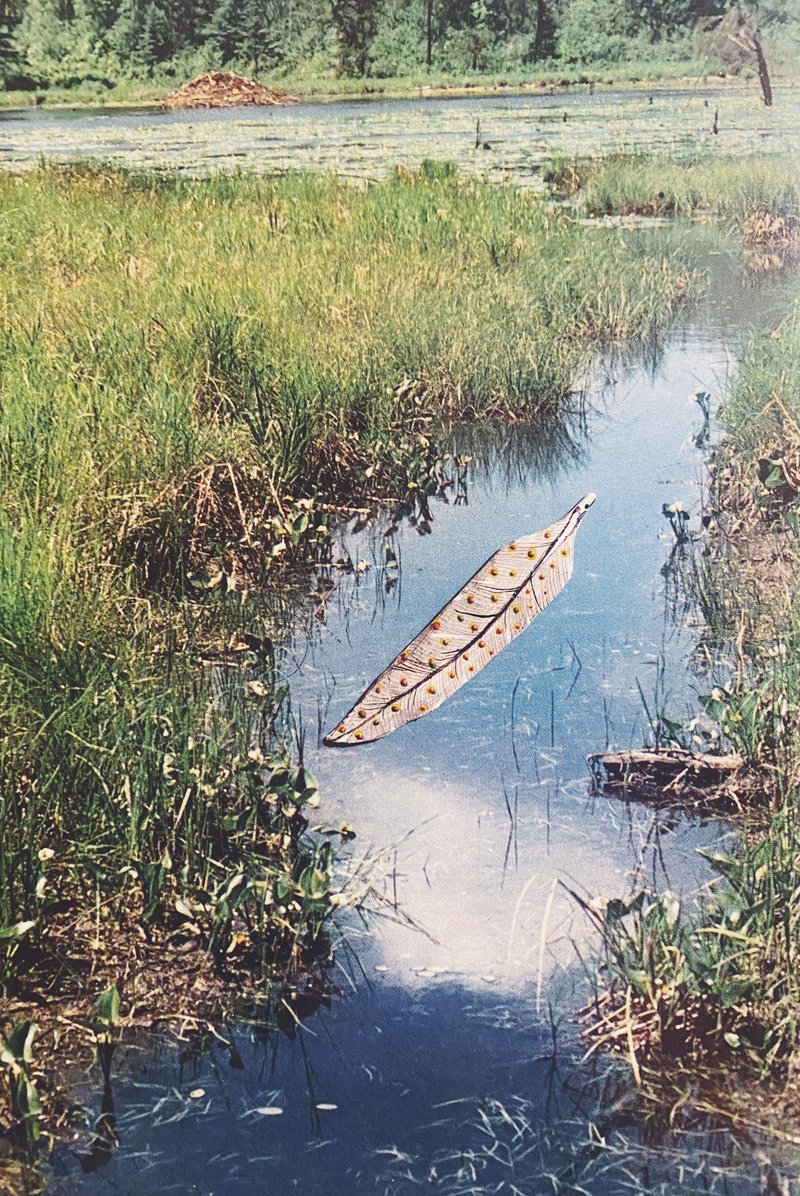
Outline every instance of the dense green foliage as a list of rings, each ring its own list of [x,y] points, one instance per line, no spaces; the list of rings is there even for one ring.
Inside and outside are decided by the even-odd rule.
[[[187,0],[0,0],[0,78],[10,87],[66,86],[93,81],[106,87],[127,79],[183,78],[202,70],[227,66],[251,72],[390,77],[432,69],[452,72],[515,71],[548,58],[574,64],[688,56],[691,29],[699,17],[728,8],[726,0],[447,0]],[[791,16],[789,0],[758,6],[765,20],[780,24]]]

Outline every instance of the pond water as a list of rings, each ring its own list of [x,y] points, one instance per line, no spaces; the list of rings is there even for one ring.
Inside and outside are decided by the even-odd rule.
[[[203,1049],[141,1046],[117,1054],[114,1089],[119,1147],[88,1160],[63,1151],[55,1160],[50,1194],[189,1192],[204,1196],[398,1194],[429,1186],[446,1193],[758,1191],[760,1181],[730,1135],[647,1144],[624,1113],[625,1081],[608,1062],[584,1064],[575,1013],[592,994],[588,974],[596,945],[570,889],[586,897],[623,895],[636,878],[692,896],[709,876],[698,849],[718,844],[727,829],[590,795],[585,755],[608,744],[639,745],[648,732],[641,697],[666,692],[672,717],[694,710],[697,680],[688,663],[694,631],[673,616],[664,566],[672,550],[661,503],[682,500],[697,520],[704,459],[694,440],[702,422],[694,392],[723,393],[738,337],[759,305],[724,252],[716,248],[709,299],[650,362],[616,367],[606,385],[591,384],[572,417],[557,426],[470,431],[455,447],[474,451],[463,502],[432,502],[430,523],[345,531],[341,546],[362,568],[340,578],[323,615],[295,634],[285,656],[295,718],[305,730],[306,761],[321,781],[323,824],[353,826],[357,837],[343,853],[353,864],[378,853],[375,880],[387,916],[344,925],[335,978],[342,995],[283,1033],[245,1024],[224,1027]],[[578,532],[574,578],[529,630],[439,710],[373,745],[347,750],[325,749],[316,732],[333,726],[369,681],[496,548],[515,535],[542,528],[591,489],[599,496]],[[101,1082],[94,1072],[81,1087],[86,1103],[99,1107]],[[387,542],[400,567],[387,566]]]
[[[667,150],[676,155],[781,152],[800,156],[800,90],[778,87],[774,108],[764,108],[756,82],[743,86],[675,88],[636,92],[605,89],[485,97],[304,103],[282,108],[168,112],[157,109],[80,109],[0,111],[0,168],[17,169],[45,160],[65,161],[98,157],[119,165],[180,169],[196,175],[240,167],[270,173],[293,169],[331,170],[345,177],[379,178],[395,165],[418,167],[422,158],[453,160],[466,173],[539,185],[541,167],[556,154],[598,156],[617,150]],[[718,111],[719,135],[710,133],[714,112]]]

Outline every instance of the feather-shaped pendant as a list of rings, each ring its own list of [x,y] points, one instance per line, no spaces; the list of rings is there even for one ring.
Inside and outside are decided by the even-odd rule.
[[[436,708],[491,661],[559,593],[572,575],[576,529],[596,498],[591,492],[546,530],[517,539],[496,552],[364,692],[353,708],[323,740],[327,746],[349,746],[374,741]]]

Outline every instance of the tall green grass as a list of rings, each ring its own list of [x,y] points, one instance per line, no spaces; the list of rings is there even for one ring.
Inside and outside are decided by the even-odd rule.
[[[270,552],[268,514],[281,514],[299,499],[329,499],[353,489],[402,495],[407,485],[408,436],[428,442],[443,424],[501,411],[530,415],[559,402],[600,345],[648,336],[663,326],[687,289],[688,272],[679,264],[582,230],[513,190],[463,184],[433,164],[417,176],[400,176],[364,191],[302,174],[280,181],[225,177],[206,182],[90,170],[67,173],[48,169],[0,181],[2,291],[0,295],[0,359],[3,363],[2,478],[7,518],[19,524],[54,517],[68,539],[88,535],[100,559],[158,576],[184,577],[198,563],[242,545]]]

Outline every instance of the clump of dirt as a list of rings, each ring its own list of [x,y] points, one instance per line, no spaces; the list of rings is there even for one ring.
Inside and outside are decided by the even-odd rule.
[[[183,85],[166,97],[163,103],[166,108],[177,109],[247,106],[276,106],[294,102],[293,97],[273,90],[252,79],[227,72],[213,71],[201,75]]]

